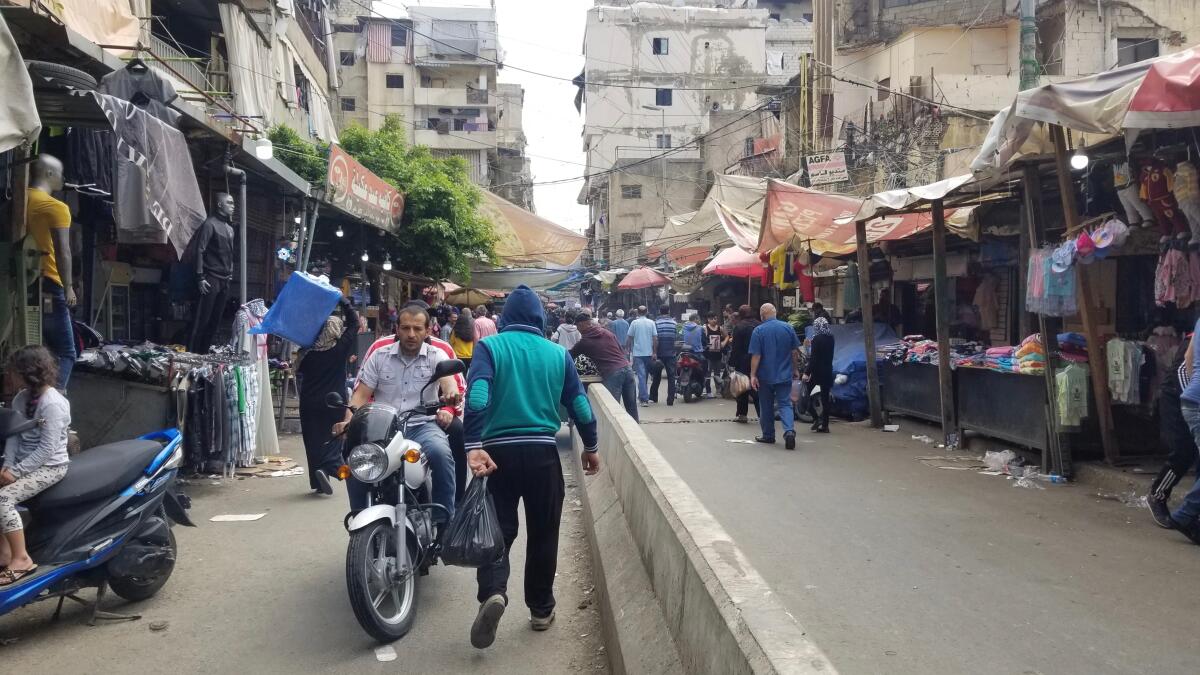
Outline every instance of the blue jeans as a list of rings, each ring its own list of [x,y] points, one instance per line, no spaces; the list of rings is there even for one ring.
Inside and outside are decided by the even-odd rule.
[[[404,433],[405,438],[419,444],[429,460],[429,465],[433,472],[432,480],[433,502],[444,506],[452,517],[454,513],[455,497],[455,463],[446,433],[433,420],[420,424],[410,425]]]
[[[758,391],[760,406],[760,425],[763,438],[770,439],[775,438],[774,420],[774,411],[778,412],[784,432],[794,432],[793,408],[791,400],[791,382],[769,384],[761,381]]]
[[[645,403],[649,401],[649,395],[648,374],[650,367],[654,360],[654,356],[634,356],[633,359],[637,375],[638,393],[638,398],[640,402]]]
[[[43,313],[43,340],[47,348],[58,360],[59,369],[56,388],[65,392],[76,358],[76,347],[70,310],[66,302],[65,292],[62,286],[45,277],[42,282],[43,293],[50,296],[52,306],[51,313]]]
[[[627,365],[611,374],[603,380],[603,385],[616,400],[624,405],[627,412],[635,421],[639,421],[637,394],[633,371]]]
[[[1181,505],[1172,515],[1172,520],[1181,525],[1192,525],[1200,516],[1200,476],[1185,497]],[[1195,439],[1200,443],[1200,406],[1185,400],[1180,405],[1183,418]]]

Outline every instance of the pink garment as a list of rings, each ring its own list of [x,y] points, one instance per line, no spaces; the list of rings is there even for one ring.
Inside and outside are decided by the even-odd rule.
[[[1155,302],[1160,306],[1173,303],[1182,308],[1190,305],[1192,300],[1190,272],[1190,266],[1183,253],[1174,249],[1170,249],[1160,257],[1155,277]]]
[[[493,320],[485,316],[481,316],[474,319],[474,323],[475,341],[477,342],[481,339],[488,336],[497,334],[497,326]]]

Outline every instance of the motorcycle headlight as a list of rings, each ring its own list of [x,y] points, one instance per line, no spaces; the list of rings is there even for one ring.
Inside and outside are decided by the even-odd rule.
[[[380,479],[387,469],[388,462],[386,454],[380,446],[372,443],[359,445],[352,449],[347,458],[347,463],[354,478],[362,482],[371,483]]]

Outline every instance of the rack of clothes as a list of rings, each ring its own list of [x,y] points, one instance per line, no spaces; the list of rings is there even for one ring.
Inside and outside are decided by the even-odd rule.
[[[261,391],[255,365],[250,359],[229,350],[205,355],[179,354],[173,359],[169,387],[171,392],[176,425],[184,436],[185,470],[197,473],[219,473],[230,476],[236,468],[253,466],[257,452],[258,417]]]

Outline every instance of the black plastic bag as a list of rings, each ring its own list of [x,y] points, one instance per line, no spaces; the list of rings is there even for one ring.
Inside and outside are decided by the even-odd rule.
[[[441,558],[444,564],[467,567],[479,567],[491,564],[505,554],[505,543],[491,494],[487,489],[487,477],[473,479],[469,484],[443,539]]]

